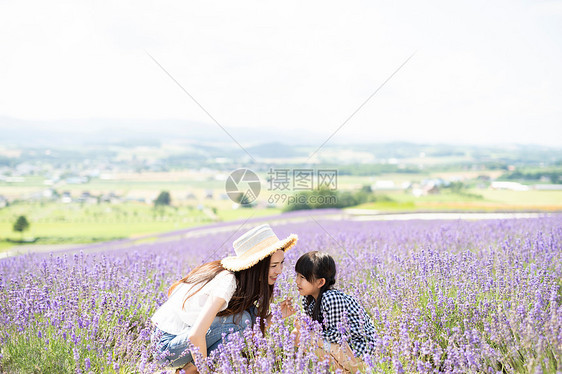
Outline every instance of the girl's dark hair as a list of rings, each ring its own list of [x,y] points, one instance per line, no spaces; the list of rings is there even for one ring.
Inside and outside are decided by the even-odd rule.
[[[334,259],[329,254],[317,251],[311,251],[301,256],[297,261],[295,267],[295,271],[305,277],[307,281],[312,283],[315,280],[323,278],[325,279],[325,283],[321,288],[312,313],[312,318],[318,322],[322,322],[322,317],[320,311],[320,307],[323,294],[325,291],[331,289],[335,283],[336,275],[336,267]],[[310,304],[314,298],[310,294],[306,298],[306,306],[310,305]]]
[[[271,256],[269,256],[248,269],[234,272],[236,280],[236,289],[232,297],[228,303],[227,309],[218,313],[217,316],[225,316],[239,314],[247,310],[257,302],[257,316],[260,317],[260,330],[265,331],[265,320],[268,315],[269,306],[272,300],[273,294],[273,285],[269,285],[268,281]],[[199,266],[190,271],[187,276],[176,282],[172,285],[168,291],[168,296],[170,296],[174,289],[181,283],[193,284],[195,291],[186,296],[183,302],[198,292],[208,283],[224,269],[219,260],[207,263]],[[201,285],[196,290],[194,285]]]

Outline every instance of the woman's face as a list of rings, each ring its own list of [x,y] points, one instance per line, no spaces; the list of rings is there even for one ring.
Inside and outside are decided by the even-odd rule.
[[[281,248],[272,255],[270,262],[269,274],[268,281],[269,285],[274,285],[278,277],[281,273],[283,269],[284,263],[284,252]]]

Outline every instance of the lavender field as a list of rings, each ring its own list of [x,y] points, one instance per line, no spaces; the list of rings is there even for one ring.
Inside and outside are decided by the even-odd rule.
[[[337,288],[357,298],[372,317],[377,330],[375,354],[366,357],[367,372],[380,373],[456,372],[461,373],[556,373],[562,371],[562,216],[531,219],[464,221],[422,221],[362,222],[311,219],[304,223],[271,224],[280,237],[293,233],[300,235],[298,245],[287,253],[285,271],[276,284],[277,300],[290,296],[299,299],[294,284],[294,264],[300,255],[311,250],[327,251],[335,257],[338,265]],[[0,260],[0,373],[150,373],[166,371],[153,363],[148,318],[165,300],[168,286],[198,264],[232,254],[231,242],[252,224],[235,233],[224,232],[188,239],[140,245],[126,249],[89,252],[27,255]],[[296,317],[281,321],[274,307],[274,324],[263,337],[258,329],[233,338],[208,359],[209,372],[240,373],[323,373],[331,371],[326,362],[318,362],[304,335],[300,347],[294,347],[289,332]]]

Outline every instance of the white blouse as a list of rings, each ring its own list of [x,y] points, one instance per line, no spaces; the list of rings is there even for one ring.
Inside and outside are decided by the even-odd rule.
[[[203,307],[210,296],[215,296],[224,299],[226,302],[220,310],[221,311],[226,309],[230,300],[236,289],[236,279],[233,273],[226,269],[218,274],[198,292],[194,295],[185,300],[185,298],[191,291],[193,284],[180,283],[173,291],[168,299],[155,313],[151,318],[152,322],[161,330],[171,334],[178,335],[193,326]],[[195,290],[202,286],[196,285]]]

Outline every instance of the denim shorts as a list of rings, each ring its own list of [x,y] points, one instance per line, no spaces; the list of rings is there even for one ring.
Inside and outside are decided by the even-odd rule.
[[[168,333],[156,328],[152,335],[152,340],[156,347],[155,359],[159,364],[174,368],[180,368],[193,361],[191,353],[189,350],[189,340],[190,326],[177,335]],[[247,326],[251,327],[255,323],[257,311],[255,306],[242,313],[241,318],[240,315],[220,316],[216,316],[206,334],[206,338],[207,354],[216,349],[223,342],[221,334],[226,333],[225,339],[229,334],[244,330]]]

